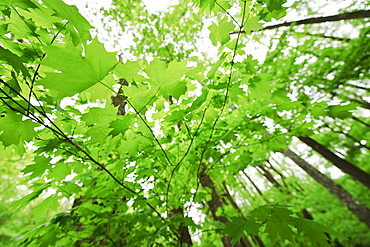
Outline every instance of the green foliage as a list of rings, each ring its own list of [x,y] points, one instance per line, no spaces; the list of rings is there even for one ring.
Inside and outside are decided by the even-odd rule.
[[[328,246],[348,240],[355,244],[370,244],[365,226],[338,201],[328,201],[326,191],[280,156],[274,161],[276,153],[289,146],[296,146],[294,137],[315,135],[317,140],[369,172],[368,158],[369,125],[361,108],[367,108],[368,88],[362,84],[368,79],[368,28],[352,23],[361,35],[349,42],[339,41],[317,41],[328,37],[311,35],[321,28],[304,27],[304,37],[295,27],[264,36],[259,32],[265,22],[284,17],[289,9],[284,1],[238,1],[183,0],[166,11],[149,13],[141,1],[112,1],[115,7],[102,12],[106,22],[123,28],[118,34],[110,27],[112,36],[130,32],[135,45],[118,53],[107,52],[104,45],[90,34],[92,27],[76,8],[60,0],[40,1],[1,1],[0,36],[0,166],[2,173],[0,204],[0,240],[2,245],[35,246],[217,246],[249,242],[253,246],[301,246],[305,244]],[[345,173],[337,182],[344,186],[366,206],[370,205],[368,191]],[[342,212],[354,236],[364,235],[358,242],[346,233],[342,223],[335,220],[336,216],[319,212]],[[251,55],[253,43],[270,46],[265,59],[258,60]],[[216,55],[208,54],[202,42],[218,50]],[[311,187],[315,189],[311,204],[307,199]],[[347,89],[351,86],[361,88],[361,93]],[[332,168],[324,161],[319,169]],[[302,216],[300,210],[313,213]]]

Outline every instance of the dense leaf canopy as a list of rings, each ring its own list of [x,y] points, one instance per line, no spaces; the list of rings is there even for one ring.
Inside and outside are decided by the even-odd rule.
[[[370,142],[369,100],[370,34],[368,1],[348,1],[340,4],[336,1],[236,0],[178,0],[163,10],[153,11],[140,0],[114,0],[109,8],[97,8],[92,2],[79,8],[59,0],[0,0],[0,155],[1,183],[0,243],[5,246],[340,246],[370,246],[370,171],[369,158]]]

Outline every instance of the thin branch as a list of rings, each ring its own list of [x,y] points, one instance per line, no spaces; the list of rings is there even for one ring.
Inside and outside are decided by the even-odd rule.
[[[215,0],[216,5],[222,9],[233,21],[237,24],[240,29],[241,26],[240,25],[234,17],[222,6],[216,1]],[[245,10],[244,8],[243,11]]]
[[[40,61],[37,66],[32,79],[31,84],[32,85],[28,85],[30,89],[29,95],[28,98],[29,103],[31,100],[31,94],[33,94],[33,95],[37,101],[39,101],[37,96],[34,92],[33,90],[34,84],[36,80],[38,73],[39,70],[41,66],[41,61],[46,55],[47,54],[43,54],[40,60]],[[69,22],[70,21],[66,22],[64,26],[59,30],[58,31],[54,36],[51,41],[50,44],[53,44],[56,38],[62,30],[66,27]],[[30,105],[28,105],[28,107],[27,111],[31,110],[29,109]],[[45,114],[47,114],[46,113],[42,107],[41,108]],[[27,81],[26,83],[28,84]]]
[[[20,94],[8,84],[0,78],[0,80],[2,83],[14,92],[32,107],[42,115],[46,117],[54,128],[45,124],[42,120],[36,121],[45,127],[51,130],[53,133],[58,134],[63,137],[63,140],[67,141],[72,145],[79,151],[83,153],[89,160],[98,166],[103,170],[115,181],[122,187],[140,198],[140,195],[118,179],[101,163],[95,159],[84,149],[76,143],[61,130],[45,113],[45,115],[33,105],[23,96]],[[148,207],[152,209],[163,221],[166,221],[161,215],[149,202],[145,201]],[[14,109],[18,112],[25,116],[30,117],[28,113],[26,114],[19,111],[19,110]],[[6,105],[12,109],[4,100],[3,98],[0,98]],[[1,92],[8,96],[4,90],[0,88]],[[20,108],[21,106],[23,110],[27,110],[24,107],[19,104]],[[13,102],[17,103],[15,100],[10,97]],[[80,158],[82,157],[78,156]],[[30,115],[33,116],[35,115]]]
[[[318,34],[311,33],[307,32],[306,33],[302,32],[296,32],[297,34],[301,34],[311,36],[322,38],[324,38],[337,41],[347,42],[347,43],[351,41],[351,39],[347,38],[338,37],[334,36],[331,36],[323,34],[318,33]]]
[[[359,19],[366,18],[370,17],[370,10],[361,10],[359,11],[349,12],[335,15],[319,17],[309,18],[296,21],[287,22],[274,25],[266,26],[259,31],[275,29],[282,27],[288,27],[292,25],[296,25],[315,24],[327,22],[342,21],[340,20]],[[230,34],[242,33],[246,32],[241,30],[236,32],[231,32]]]
[[[192,138],[191,139],[190,143],[186,151],[183,156],[172,171],[170,177],[167,187],[166,198],[167,204],[168,206],[168,197],[170,189],[170,185],[176,171],[179,167],[182,162],[188,154],[194,141],[195,137],[196,137],[199,130],[203,122],[205,115],[206,112],[209,106],[207,106],[203,113],[201,120]]]
[[[130,106],[134,109],[135,112],[146,126],[155,140],[158,145],[162,151],[166,159],[170,166],[174,166],[173,165],[166,152],[156,136],[155,136],[153,131],[150,127],[146,121],[142,116],[136,109],[128,99],[126,99],[126,100]]]
[[[194,192],[193,201],[194,201],[198,191],[200,182],[199,173],[200,175],[200,170],[204,156],[205,153],[212,139],[216,125],[221,117],[221,115],[222,115],[228,99],[228,96],[230,88],[232,75],[233,74],[234,62],[237,52],[236,53],[237,50],[241,32],[243,28],[243,25],[245,18],[246,1],[244,1],[243,12],[241,23],[243,24],[239,25],[239,32],[236,40],[232,58],[230,66],[230,73],[228,77],[228,81],[225,96],[220,112],[214,122],[211,129],[211,132],[205,145],[201,154],[197,170],[197,181],[198,179],[197,186],[195,194]]]

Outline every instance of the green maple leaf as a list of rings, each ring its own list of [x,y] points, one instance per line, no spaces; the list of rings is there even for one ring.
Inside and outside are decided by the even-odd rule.
[[[250,16],[247,20],[247,21],[244,25],[244,29],[245,33],[249,34],[250,33],[253,31],[258,31],[262,29],[263,27],[262,23],[259,23],[260,19],[259,17],[255,16]]]
[[[141,152],[147,148],[153,145],[153,142],[146,137],[145,137],[138,135],[133,134],[128,132],[125,137],[126,140],[122,141],[122,143],[118,149],[117,151],[122,154],[124,154],[128,153],[132,155],[134,155],[138,153],[136,152]]]
[[[62,73],[54,73],[46,72],[46,77],[40,80],[39,83],[49,89],[53,89],[58,91],[58,99],[63,99],[61,98],[72,96],[83,91],[99,82],[116,66],[117,62],[114,53],[108,52],[104,49],[104,45],[99,42],[95,39],[91,44],[85,46],[85,56],[81,56],[82,48],[80,47],[75,47],[73,44],[69,43],[64,47],[53,45],[44,48],[47,55],[45,59],[43,59],[42,64],[60,71]]]
[[[35,8],[36,6],[35,4],[28,0],[3,0],[1,1],[0,2],[0,7],[1,9],[10,8],[8,7],[13,6],[25,9],[30,8]]]
[[[268,10],[271,11],[275,10],[279,10],[283,9],[283,4],[286,3],[286,0],[264,0],[264,1],[267,5]]]
[[[314,242],[316,242],[323,246],[329,246],[328,241],[329,240],[327,235],[325,234],[328,233],[339,238],[344,237],[330,228],[323,225],[314,221],[301,218],[295,220],[295,226],[298,230],[299,233],[303,232]]]
[[[66,178],[65,177],[71,173],[71,169],[69,167],[68,163],[64,162],[64,160],[62,160],[54,164],[54,166],[51,170],[50,168],[50,174],[49,172],[48,177],[54,181],[58,181],[59,182]]]
[[[106,126],[117,117],[117,110],[111,105],[108,106],[104,108],[96,107],[94,107],[90,108],[89,111],[82,116],[81,120],[85,122],[89,125],[96,125],[94,124],[101,126],[101,125]]]
[[[212,68],[207,74],[208,77],[213,78],[215,73],[221,65],[226,58],[227,57],[227,53],[223,53],[220,57],[218,61],[215,63],[214,64]]]
[[[133,119],[132,115],[129,115],[127,114],[123,116],[117,116],[117,119],[111,122],[109,128],[110,128],[114,129],[108,134],[110,135],[114,136],[113,137],[119,134],[120,134],[124,135],[127,130],[133,125]]]
[[[159,88],[159,94],[167,99],[170,95],[178,99],[181,95],[185,93],[187,89],[186,83],[180,80],[191,68],[186,67],[187,61],[176,62],[178,61],[173,61],[167,66],[166,62],[162,61],[158,59],[154,59],[150,64],[144,71],[149,76],[151,81],[153,85],[157,85]]]
[[[60,22],[61,20],[59,17],[53,16],[54,12],[50,9],[46,8],[41,9],[39,8],[33,9],[31,8],[26,11],[21,9],[17,11],[23,15],[21,16],[23,16],[28,19],[32,19],[33,21],[39,25],[44,28],[50,28],[53,26],[53,22]]]
[[[121,63],[117,65],[113,72],[116,75],[120,78],[124,78],[129,82],[131,83],[133,79],[136,82],[140,82],[144,81],[145,78],[141,75],[138,72],[142,70],[143,69],[139,62],[137,61],[127,61],[127,62],[123,64]]]
[[[51,168],[50,164],[51,158],[47,158],[44,156],[36,156],[34,160],[35,164],[27,165],[22,171],[24,174],[31,173],[30,178],[32,178],[39,177],[43,175],[47,169]]]
[[[225,17],[219,22],[219,26],[215,23],[212,24],[209,28],[210,32],[211,31],[210,35],[210,39],[211,39],[213,45],[216,46],[218,41],[222,45],[226,43],[230,40],[230,35],[229,33],[235,29],[235,25],[231,22],[229,22],[227,17]]]
[[[157,95],[159,91],[157,87],[151,87],[149,90],[147,86],[140,84],[136,85],[138,86],[134,86],[126,87],[124,91],[125,95],[129,97],[128,101],[130,106],[134,107],[136,112],[142,114],[146,112],[147,110],[147,106],[151,106],[156,99],[157,99]]]
[[[265,233],[266,231],[270,236],[272,239],[276,239],[279,234],[283,240],[288,239],[286,240],[293,241],[293,235],[295,235],[295,234],[289,226],[287,222],[281,222],[269,221],[269,219],[266,223]]]
[[[342,119],[351,118],[352,116],[351,110],[352,111],[353,111],[357,109],[357,105],[353,103],[346,105],[339,105],[329,106],[328,109],[329,110],[327,114],[328,115],[332,117]]]
[[[31,210],[30,215],[35,216],[33,217],[39,218],[48,214],[49,211],[53,211],[57,209],[60,205],[58,201],[58,197],[54,196],[51,196],[47,198],[42,200],[42,202],[36,206]]]
[[[111,131],[111,129],[106,126],[98,125],[92,127],[91,126],[85,134],[91,137],[91,143],[104,143],[108,136]]]
[[[50,0],[42,2],[44,5],[56,12],[57,15],[64,19],[70,21],[66,27],[72,36],[73,42],[75,45],[79,44],[81,40],[86,41],[91,39],[89,30],[93,27],[89,23],[79,12],[76,6],[72,5],[68,5],[61,0]]]
[[[27,37],[32,38],[33,34],[32,29],[30,29],[31,25],[26,22],[14,11],[12,11],[9,18],[7,17],[5,17],[6,23],[8,23],[8,31],[10,31],[14,36],[16,38],[23,39],[21,38]]]
[[[0,47],[0,60],[5,61],[14,68],[15,71],[22,71],[23,75],[29,78],[31,77],[31,76],[28,71],[28,69],[24,66],[21,58],[15,54],[4,48]]]
[[[24,207],[31,201],[39,197],[40,194],[46,189],[50,186],[50,183],[45,183],[47,184],[43,184],[39,187],[29,194],[14,202],[11,205],[13,208]]]
[[[18,145],[20,142],[23,146],[23,141],[31,141],[36,135],[34,128],[39,125],[29,120],[22,120],[22,116],[17,114],[13,112],[8,112],[6,117],[0,118],[0,129],[2,132],[0,135],[0,141],[2,141],[5,146],[9,146],[13,144]]]
[[[239,241],[245,231],[249,234],[258,235],[259,229],[262,225],[258,223],[253,220],[245,220],[240,217],[232,217],[232,222],[227,223],[225,224],[224,233],[232,237],[233,237],[232,243],[233,245],[238,241]]]

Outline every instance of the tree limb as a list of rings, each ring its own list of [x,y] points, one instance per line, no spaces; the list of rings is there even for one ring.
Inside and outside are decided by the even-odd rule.
[[[370,17],[370,10],[361,10],[359,11],[349,12],[335,15],[319,17],[309,18],[296,21],[287,22],[273,25],[267,26],[260,30],[260,31],[267,30],[276,29],[280,27],[288,27],[292,25],[292,24],[297,25],[311,24],[315,24],[327,22],[342,21],[340,20],[359,19],[366,18]],[[246,31],[238,31],[234,32],[229,33],[231,34],[246,33],[244,32]]]

